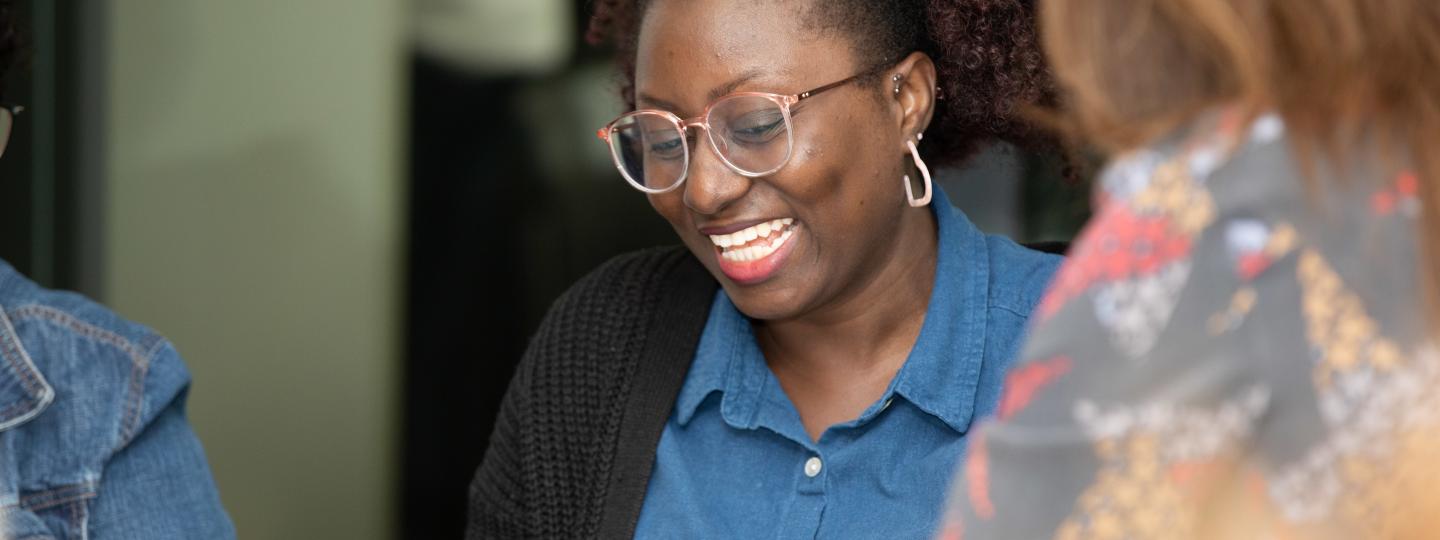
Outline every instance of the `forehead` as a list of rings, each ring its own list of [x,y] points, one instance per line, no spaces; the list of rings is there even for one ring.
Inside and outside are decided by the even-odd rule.
[[[785,93],[795,93],[851,75],[854,64],[850,41],[835,32],[821,32],[807,21],[808,0],[653,0],[644,14],[637,43],[636,90],[642,104],[652,97],[693,112],[715,97],[715,90],[755,90]],[[723,88],[729,83],[744,79],[734,88]]]

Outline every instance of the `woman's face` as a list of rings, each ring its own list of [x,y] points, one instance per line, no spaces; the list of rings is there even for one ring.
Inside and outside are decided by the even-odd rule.
[[[688,177],[679,189],[650,196],[650,202],[717,279],[740,310],[754,319],[773,320],[796,318],[822,308],[867,284],[897,249],[895,241],[905,211],[918,211],[907,206],[902,185],[905,114],[889,92],[881,94],[877,84],[890,88],[889,71],[877,82],[864,80],[833,89],[800,102],[793,109],[793,149],[788,163],[774,174],[750,179],[726,167],[699,129],[695,129]],[[687,119],[698,115],[717,96],[741,90],[793,94],[838,81],[875,66],[857,64],[849,37],[810,28],[802,15],[805,1],[655,0],[645,13],[638,41],[636,73],[637,107],[667,110]]]

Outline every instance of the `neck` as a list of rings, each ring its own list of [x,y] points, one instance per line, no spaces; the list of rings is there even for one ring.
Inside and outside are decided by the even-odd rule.
[[[907,212],[889,249],[875,254],[871,271],[824,306],[793,319],[757,322],[756,335],[772,369],[841,375],[855,372],[898,371],[919,336],[934,283],[938,254],[938,233],[935,218],[927,207]]]

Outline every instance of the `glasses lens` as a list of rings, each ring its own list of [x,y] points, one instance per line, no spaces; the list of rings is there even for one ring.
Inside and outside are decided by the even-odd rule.
[[[624,117],[614,124],[610,139],[611,146],[618,168],[632,182],[647,189],[660,190],[674,186],[683,178],[688,162],[688,150],[684,133],[670,117],[660,114],[643,112]]]
[[[780,103],[766,97],[754,96],[736,96],[715,104],[710,113],[711,136],[720,152],[733,166],[748,173],[757,175],[771,173],[783,166],[790,156],[791,144],[788,119]]]

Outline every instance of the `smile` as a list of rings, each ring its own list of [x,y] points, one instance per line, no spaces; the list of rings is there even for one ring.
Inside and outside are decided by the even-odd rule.
[[[784,218],[761,223],[730,234],[709,236],[713,244],[721,249],[720,258],[730,262],[749,262],[761,260],[773,254],[789,240],[793,233],[793,218]]]
[[[788,256],[799,240],[793,238],[801,224],[792,218],[781,218],[760,223],[726,234],[706,234],[714,246],[719,270],[732,281],[740,285],[754,285],[768,280],[779,272]]]

